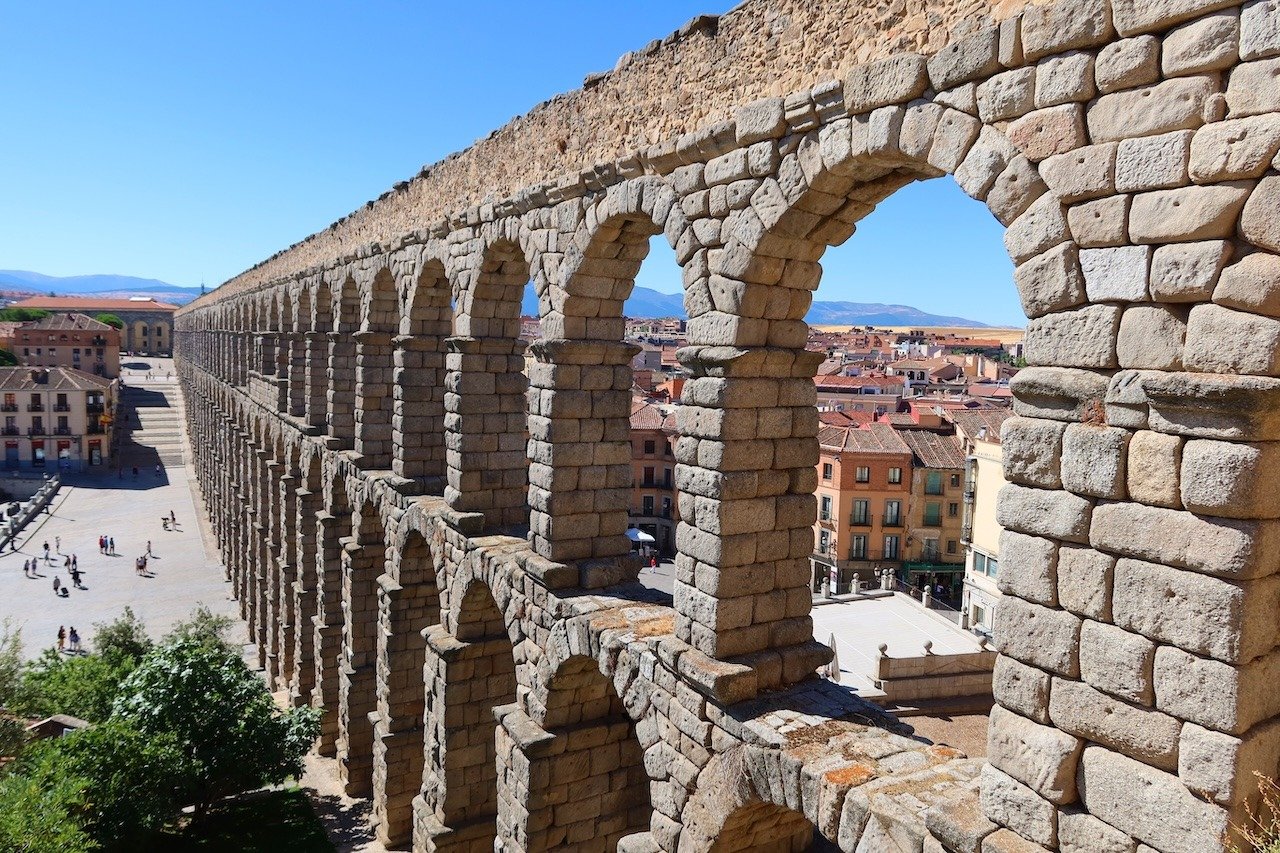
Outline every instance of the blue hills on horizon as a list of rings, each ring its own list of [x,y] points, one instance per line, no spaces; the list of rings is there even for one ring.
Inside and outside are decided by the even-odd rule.
[[[148,295],[177,304],[184,304],[199,296],[200,288],[176,285],[153,279],[116,275],[87,275],[59,277],[18,270],[0,270],[0,288],[43,294],[51,292],[68,296],[115,296]],[[990,324],[959,317],[932,314],[906,305],[841,301],[814,301],[806,317],[807,322],[817,325],[948,327],[988,328]],[[686,317],[682,293],[665,293],[637,285],[624,305],[625,315],[634,318]],[[526,286],[521,311],[528,316],[538,316],[537,300],[531,286]]]

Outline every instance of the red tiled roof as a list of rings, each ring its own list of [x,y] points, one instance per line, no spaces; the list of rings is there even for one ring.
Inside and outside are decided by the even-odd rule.
[[[936,433],[922,430],[904,430],[898,434],[911,450],[918,464],[928,468],[964,468],[965,459],[958,439],[952,435],[940,435]]]
[[[9,307],[18,308],[31,308],[58,311],[92,312],[107,311],[177,311],[179,306],[152,300],[141,300],[102,298],[36,296],[12,303]]]
[[[895,430],[890,425],[873,423],[857,428],[836,427],[824,426],[819,429],[819,442],[822,447],[839,451],[856,451],[878,453],[893,453],[910,454],[910,449]]]
[[[1013,414],[1010,410],[1002,408],[987,408],[951,412],[947,413],[948,418],[971,439],[976,439],[979,433],[984,427],[987,431],[985,441],[999,445],[1001,428],[1004,422]]]

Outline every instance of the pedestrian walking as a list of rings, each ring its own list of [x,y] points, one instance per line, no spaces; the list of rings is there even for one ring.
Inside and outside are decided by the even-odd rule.
[[[75,627],[72,625],[69,631],[70,651],[78,654],[80,651],[80,637]]]
[[[78,561],[77,556],[73,553],[71,556],[71,566],[73,570],[78,570]]]
[[[146,556],[150,557],[153,556],[152,551],[152,545],[151,540],[147,540],[146,545]]]
[[[116,551],[115,552],[114,537],[108,537],[108,546],[110,555],[115,555]]]
[[[176,525],[176,515],[172,509],[169,515],[171,524]]]
[[[73,586],[77,589],[83,589],[80,579],[82,574],[76,569],[72,568],[70,573],[71,575]]]
[[[71,559],[69,555],[64,558],[64,569],[69,571],[71,566]]]
[[[60,547],[60,536],[55,536],[55,552],[61,554]]]
[[[60,578],[55,574],[53,581],[53,591],[55,592],[55,596],[61,596],[61,583]]]
[[[60,626],[57,633],[57,647],[59,652],[63,652],[65,642],[67,635],[65,628],[65,626]]]
[[[50,548],[49,544],[46,540],[43,544],[43,550],[45,557],[46,564],[47,563],[51,562],[50,555]]]

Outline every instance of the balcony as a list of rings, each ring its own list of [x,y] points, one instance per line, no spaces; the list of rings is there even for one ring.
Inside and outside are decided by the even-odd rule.
[[[850,525],[857,527],[867,527],[871,526],[872,522],[869,515],[853,515],[850,520]]]
[[[53,434],[61,436],[68,436],[72,435],[72,429],[68,426],[59,426],[54,428]]]
[[[91,423],[85,431],[89,434],[105,434],[105,429],[102,425],[95,423]]]
[[[53,407],[53,412],[63,412],[68,413],[71,411],[71,407],[69,403],[56,403]]]
[[[15,403],[5,403],[0,405],[0,412],[15,412],[19,411],[19,406]]]
[[[21,429],[17,426],[6,426],[2,428],[3,435],[9,435],[16,436],[21,434]]]
[[[47,430],[42,426],[32,426],[27,429],[27,434],[30,436],[38,436],[45,435]]]
[[[104,410],[104,403],[88,403],[86,406],[86,412],[90,414],[101,414]]]
[[[41,412],[45,411],[45,407],[40,403],[28,404],[26,411],[31,412]]]
[[[887,515],[883,517],[882,526],[888,528],[892,527],[894,528],[903,526],[903,520],[900,515],[894,516]]]

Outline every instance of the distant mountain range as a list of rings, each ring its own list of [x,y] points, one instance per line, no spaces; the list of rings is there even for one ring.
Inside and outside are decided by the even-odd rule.
[[[934,326],[984,328],[987,324],[965,318],[930,314],[910,306],[889,304],[821,301],[814,301],[806,317],[807,322],[817,325],[846,325],[905,326],[928,327]],[[637,285],[623,307],[625,314],[631,318],[686,317],[682,295],[664,293]],[[536,316],[538,312],[537,300],[531,290],[527,288],[522,308],[524,315]]]
[[[184,304],[196,298],[200,292],[199,288],[174,285],[158,280],[116,275],[88,275],[64,277],[56,277],[28,271],[10,270],[0,270],[0,289],[44,294],[53,293],[60,296],[94,296],[106,298],[127,298],[133,296],[152,296],[159,300],[175,304]]]
[[[199,295],[199,288],[174,285],[158,280],[116,275],[93,275],[56,277],[28,271],[0,270],[0,290],[24,291],[39,294],[53,293],[57,295],[113,297],[148,296],[175,304],[187,304]],[[984,328],[987,324],[964,318],[931,314],[910,306],[890,304],[823,301],[814,301],[806,317],[807,322],[817,325],[934,326]],[[637,285],[623,307],[626,315],[635,318],[686,317],[682,295],[664,293]],[[526,287],[521,312],[529,317],[538,315],[537,299],[531,287]]]

